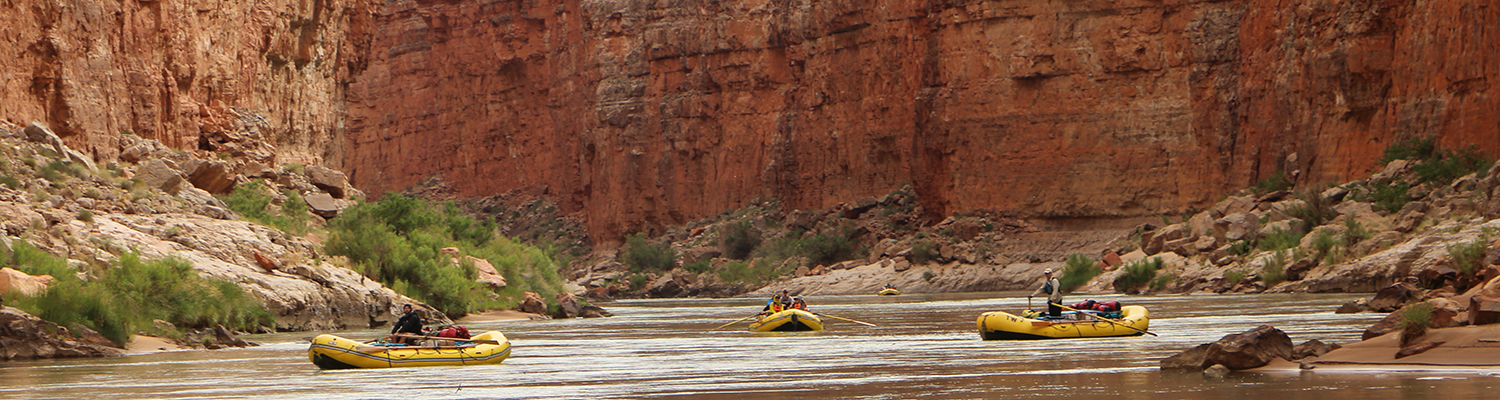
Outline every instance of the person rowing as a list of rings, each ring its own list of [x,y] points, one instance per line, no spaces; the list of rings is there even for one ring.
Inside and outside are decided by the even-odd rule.
[[[1045,278],[1041,286],[1036,289],[1032,294],[1028,296],[1028,301],[1038,294],[1045,292],[1048,296],[1048,315],[1054,318],[1061,318],[1061,313],[1062,293],[1059,280],[1053,276],[1053,268],[1046,268],[1044,271]]]
[[[414,310],[411,304],[403,304],[403,316],[396,323],[387,339],[393,343],[402,343],[409,346],[417,344],[417,338],[395,336],[404,333],[416,335],[423,335],[423,328],[421,318]]]

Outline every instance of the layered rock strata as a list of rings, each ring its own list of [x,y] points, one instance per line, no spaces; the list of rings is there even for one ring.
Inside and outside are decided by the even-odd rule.
[[[99,160],[115,158],[113,142],[127,131],[177,147],[268,154],[248,142],[271,142],[282,161],[321,163],[348,171],[355,185],[378,194],[442,174],[466,197],[520,189],[557,199],[566,213],[583,212],[596,239],[611,240],[735,208],[754,198],[779,198],[791,209],[817,209],[912,182],[934,216],[979,209],[1003,210],[1021,216],[1088,218],[1147,215],[1205,208],[1218,196],[1283,171],[1302,184],[1348,180],[1369,170],[1381,151],[1400,137],[1434,136],[1445,149],[1474,144],[1491,155],[1500,149],[1500,101],[1489,92],[1497,84],[1500,10],[1485,1],[1298,1],[764,0],[733,2],[620,0],[461,1],[275,0],[231,5],[212,2],[13,2],[0,4],[1,115],[16,121],[45,120],[71,146]]]

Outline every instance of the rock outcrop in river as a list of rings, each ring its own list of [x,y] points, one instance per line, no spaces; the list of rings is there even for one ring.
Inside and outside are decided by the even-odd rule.
[[[16,308],[0,306],[0,360],[20,360],[44,358],[97,357],[123,355],[123,351],[117,348],[108,340],[86,328],[75,326],[70,329],[38,318]]]

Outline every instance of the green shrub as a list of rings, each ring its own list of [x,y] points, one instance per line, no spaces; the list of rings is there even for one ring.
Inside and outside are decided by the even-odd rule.
[[[1233,285],[1237,284],[1243,281],[1245,274],[1242,271],[1228,270],[1223,273],[1224,281],[1229,284]]]
[[[284,165],[282,169],[285,172],[295,173],[300,175],[305,173],[305,165],[298,163],[289,163]]]
[[[1455,267],[1466,277],[1472,277],[1481,265],[1488,251],[1489,239],[1482,237],[1471,242],[1452,245],[1447,247],[1447,251]]]
[[[1293,186],[1291,182],[1285,178],[1285,174],[1281,171],[1275,171],[1270,177],[1259,180],[1252,185],[1251,190],[1258,196],[1277,191],[1289,189]]]
[[[1098,265],[1097,260],[1087,255],[1079,253],[1073,253],[1068,256],[1061,276],[1059,282],[1064,292],[1070,292],[1084,285],[1090,280],[1103,272]]]
[[[348,257],[355,270],[403,294],[428,304],[455,319],[473,311],[514,306],[525,291],[535,292],[548,299],[561,291],[562,280],[557,271],[557,264],[545,251],[494,235],[491,226],[464,215],[452,203],[434,204],[420,198],[389,193],[378,202],[357,204],[344,210],[329,223],[330,236],[325,248],[329,254]],[[508,286],[495,292],[474,280],[476,272],[471,263],[454,264],[450,255],[440,253],[444,247],[456,247],[471,256],[489,261],[507,280]]]
[[[1287,262],[1285,252],[1277,251],[1265,260],[1260,276],[1260,280],[1265,283],[1268,288],[1280,283],[1285,280],[1285,276],[1284,269]]]
[[[768,259],[759,259],[752,263],[741,261],[732,261],[725,265],[718,273],[719,278],[724,282],[733,283],[741,283],[755,285],[761,285],[785,274],[787,268],[779,268]]]
[[[676,252],[664,243],[655,243],[647,240],[644,233],[638,233],[628,236],[622,259],[623,263],[638,272],[655,270],[660,271],[670,270],[675,266]]]
[[[1380,165],[1384,165],[1396,160],[1409,160],[1418,161],[1430,158],[1435,154],[1436,146],[1434,137],[1429,136],[1420,138],[1406,138],[1386,148],[1380,161]]]
[[[1479,155],[1475,147],[1471,146],[1468,148],[1455,151],[1449,150],[1439,151],[1431,157],[1418,164],[1414,165],[1411,169],[1424,181],[1444,185],[1448,185],[1458,178],[1469,174],[1488,170],[1492,162]]]
[[[926,281],[930,282],[936,275],[931,271],[924,271],[922,276],[924,281]]]
[[[1317,254],[1321,257],[1328,254],[1332,248],[1340,243],[1331,231],[1327,230],[1320,231],[1314,236],[1312,245]]]
[[[1271,233],[1262,238],[1258,242],[1258,248],[1267,251],[1278,251],[1296,247],[1299,245],[1304,233],[1297,231],[1284,231],[1279,227],[1275,227]]]
[[[91,210],[85,209],[80,209],[77,214],[76,218],[81,221],[88,222],[93,222],[93,214]]]
[[[1286,210],[1289,215],[1304,221],[1304,226],[1310,229],[1324,224],[1337,216],[1337,214],[1323,197],[1319,193],[1312,191],[1305,191],[1299,194],[1299,198],[1303,203],[1290,207]]]
[[[250,330],[263,326],[274,326],[275,322],[261,304],[232,282],[204,279],[186,261],[174,258],[143,262],[134,252],[121,255],[117,265],[106,270],[99,279],[87,282],[79,279],[60,257],[51,256],[21,241],[8,263],[29,274],[54,276],[53,284],[44,292],[34,297],[7,296],[7,304],[27,311],[41,318],[63,326],[78,324],[97,331],[116,344],[125,345],[133,333],[140,331],[155,331],[154,318],[170,322],[179,328],[206,328],[221,324],[233,329]],[[152,332],[179,338],[182,333],[178,332]]]
[[[1356,244],[1371,237],[1372,233],[1367,229],[1358,221],[1351,217],[1346,217],[1344,224],[1345,230],[1343,234],[1343,243],[1347,248],[1351,248]]]
[[[1128,292],[1150,282],[1156,275],[1157,270],[1163,268],[1164,264],[1160,257],[1152,257],[1154,258],[1140,260],[1126,264],[1123,268],[1124,272],[1115,279],[1113,286],[1117,291]]]
[[[1400,323],[1402,334],[1400,340],[1402,347],[1408,346],[1418,338],[1425,334],[1427,329],[1432,326],[1432,316],[1434,309],[1430,303],[1424,302],[1409,305],[1399,310],[1400,316]]]
[[[933,261],[939,257],[939,253],[936,246],[933,242],[926,240],[919,240],[914,243],[911,251],[912,261],[917,264],[924,264]]]
[[[269,207],[273,200],[265,184],[259,179],[237,186],[231,194],[218,196],[230,209],[243,215],[247,220],[298,235],[305,235],[308,231],[308,208],[303,199],[294,192],[286,191],[287,199],[283,204],[280,211],[273,213]]]
[[[13,177],[8,175],[0,175],[0,183],[9,188],[13,190],[20,190],[23,186],[19,181]]]
[[[1165,274],[1156,277],[1152,282],[1151,286],[1154,291],[1162,291],[1167,289],[1171,283],[1176,280],[1176,276],[1173,274]]]
[[[639,290],[644,289],[649,279],[646,275],[638,274],[634,274],[629,277],[630,287],[633,290]]]
[[[708,272],[711,268],[711,260],[707,258],[702,258],[698,260],[684,265],[684,269],[690,272],[697,274]]]
[[[808,258],[810,265],[816,264],[829,265],[842,261],[856,258],[857,254],[854,243],[842,234],[819,233],[810,238],[803,240],[800,247],[804,256]]]
[[[728,258],[742,260],[749,256],[759,245],[762,239],[760,233],[750,221],[742,221],[735,223],[727,224],[720,229],[721,243],[722,250]]]
[[[1404,182],[1394,182],[1389,184],[1375,185],[1371,194],[1373,200],[1377,209],[1390,213],[1398,212],[1409,200],[1409,193],[1410,186]]]
[[[1255,246],[1254,242],[1247,240],[1240,240],[1231,244],[1229,249],[1227,250],[1228,254],[1241,256],[1248,255]]]

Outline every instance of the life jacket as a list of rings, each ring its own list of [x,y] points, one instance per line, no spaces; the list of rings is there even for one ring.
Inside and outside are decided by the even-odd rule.
[[[1100,311],[1106,312],[1117,311],[1121,308],[1118,301],[1109,301],[1107,302],[1102,302],[1095,305],[1094,309]]]
[[[781,302],[776,302],[771,305],[771,312],[773,313],[777,313],[783,311],[783,307]]]
[[[466,327],[462,326],[451,326],[444,329],[438,333],[438,337],[454,338],[467,339],[471,337]]]

